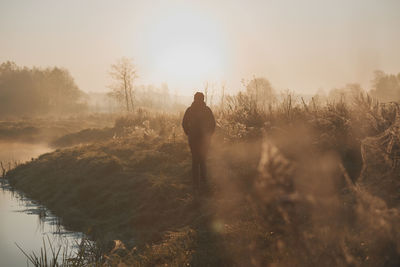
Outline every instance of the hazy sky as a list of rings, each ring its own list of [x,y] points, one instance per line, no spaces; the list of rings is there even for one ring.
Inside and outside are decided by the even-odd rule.
[[[341,87],[348,82],[358,82],[368,88],[374,70],[379,69],[391,73],[400,73],[400,0],[337,0],[327,1],[319,0],[233,1],[207,0],[193,1],[73,0],[0,0],[0,61],[13,60],[19,65],[36,66],[61,66],[70,70],[80,88],[86,91],[105,91],[109,83],[108,72],[110,64],[121,56],[133,57],[140,76],[138,83],[142,84],[167,82],[172,92],[176,87],[181,92],[189,94],[206,80],[219,83],[224,80],[229,87],[239,88],[241,78],[250,79],[253,75],[266,77],[279,89],[287,88],[301,92],[314,92],[319,88]]]

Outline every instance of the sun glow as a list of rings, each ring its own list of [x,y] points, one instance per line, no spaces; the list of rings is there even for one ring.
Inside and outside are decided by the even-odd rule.
[[[193,11],[170,14],[161,18],[152,27],[149,32],[147,45],[150,52],[150,62],[153,74],[157,80],[166,82],[171,85],[187,92],[194,89],[200,87],[207,81],[215,81],[223,79],[223,75],[224,71],[227,66],[226,57],[225,41],[221,30],[218,23],[214,20],[207,16]]]

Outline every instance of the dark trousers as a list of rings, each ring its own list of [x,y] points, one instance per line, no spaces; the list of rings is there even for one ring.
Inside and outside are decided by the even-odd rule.
[[[207,191],[207,173],[206,162],[207,154],[209,146],[209,138],[202,137],[198,138],[192,137],[189,136],[189,145],[191,150],[192,156],[192,171],[193,185],[195,192],[203,191]]]

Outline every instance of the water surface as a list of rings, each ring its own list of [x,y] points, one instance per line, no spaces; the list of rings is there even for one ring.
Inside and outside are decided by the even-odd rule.
[[[0,266],[27,266],[27,259],[15,244],[17,244],[26,252],[30,254],[33,250],[36,254],[40,254],[40,250],[43,246],[43,239],[50,239],[51,243],[57,248],[61,246],[73,252],[76,248],[76,244],[82,237],[82,233],[71,232],[67,231],[59,222],[58,218],[52,214],[44,207],[25,197],[20,193],[14,191],[8,185],[6,181],[1,181],[0,186]],[[51,149],[45,145],[41,144],[5,143],[0,143],[0,159],[3,163],[12,162],[24,162],[43,153],[49,152]]]

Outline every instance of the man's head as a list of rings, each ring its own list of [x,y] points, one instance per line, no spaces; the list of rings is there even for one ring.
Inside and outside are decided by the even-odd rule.
[[[204,102],[204,94],[200,92],[196,92],[194,96],[194,101],[197,102]]]

